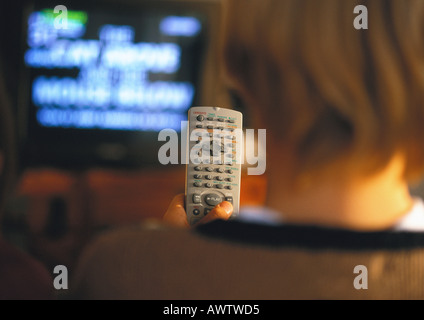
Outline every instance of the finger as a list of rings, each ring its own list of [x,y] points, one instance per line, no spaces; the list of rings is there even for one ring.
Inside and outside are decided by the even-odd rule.
[[[189,225],[184,207],[184,203],[185,195],[183,194],[178,194],[180,195],[175,196],[171,202],[165,214],[164,213],[163,221],[172,225],[182,227],[189,227]]]
[[[224,201],[216,206],[212,211],[207,214],[199,223],[207,223],[209,222],[217,219],[228,220],[233,212],[233,207],[231,203],[226,201]]]

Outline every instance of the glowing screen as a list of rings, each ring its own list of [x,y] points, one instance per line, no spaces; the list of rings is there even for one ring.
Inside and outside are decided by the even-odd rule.
[[[31,102],[34,118],[39,126],[49,128],[100,129],[109,130],[159,131],[165,128],[180,130],[181,121],[186,120],[186,112],[192,105],[196,96],[196,73],[199,69],[199,44],[201,39],[202,25],[201,20],[193,16],[185,16],[137,13],[129,17],[108,13],[88,13],[84,11],[67,11],[66,24],[59,20],[52,8],[32,12],[28,19],[27,48],[24,58],[31,75]]]

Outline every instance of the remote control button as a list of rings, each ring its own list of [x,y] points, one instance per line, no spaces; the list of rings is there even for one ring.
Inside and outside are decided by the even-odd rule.
[[[214,118],[212,117],[208,117],[207,120],[210,121],[214,121]]]
[[[208,180],[212,180],[213,176],[212,178],[212,175],[207,175],[204,177]]]
[[[230,119],[226,121],[229,123],[235,123],[235,120]]]
[[[201,195],[199,194],[193,194],[192,200],[194,202],[192,203],[199,204],[201,203]]]
[[[227,172],[229,174],[233,174],[233,170],[232,169],[228,169]]]
[[[201,162],[201,160],[197,157],[194,159],[192,159],[192,163],[195,164],[200,164]]]
[[[195,182],[193,185],[196,187],[200,187],[203,185],[199,182]]]
[[[221,126],[218,126],[217,129],[219,130],[223,130],[225,128]]]
[[[225,197],[225,201],[230,202],[232,205],[233,203],[233,197],[229,196],[227,197]]]
[[[211,167],[206,167],[206,171],[211,172],[213,172],[213,168]]]
[[[231,182],[233,181],[233,178],[227,178],[226,181]]]
[[[204,213],[205,217],[210,211],[211,213],[212,209],[206,208],[204,209]]]
[[[223,189],[224,186],[222,184],[218,184],[214,186],[218,189]]]
[[[198,215],[200,214],[200,210],[198,209],[194,209],[193,211],[193,215],[197,216]]]
[[[198,174],[195,174],[194,177],[194,179],[202,179],[202,175]]]
[[[203,125],[196,125],[196,128],[201,129],[203,128]]]
[[[226,189],[231,190],[234,188],[231,186],[226,186]]]
[[[218,168],[215,170],[219,173],[224,173],[224,169],[222,168]]]
[[[197,116],[196,120],[197,118],[197,121],[201,122],[204,121],[204,116],[202,115],[198,115],[200,116]]]
[[[213,125],[209,125],[208,124],[207,129],[214,129],[214,126]]]
[[[213,146],[215,147],[211,148],[211,156],[218,157],[221,155],[220,147]]]
[[[216,207],[215,206],[222,202],[222,197],[220,195],[214,194],[207,194],[205,197],[205,202],[210,206]]]
[[[222,118],[218,118],[219,123],[220,122],[224,122],[226,120]]]
[[[212,183],[206,183],[205,186],[207,188],[212,188],[213,187]]]
[[[217,176],[216,179],[218,181],[223,181],[223,177],[221,176]]]
[[[195,169],[193,170],[198,171],[202,171],[203,168],[201,166],[197,166],[193,168]]]
[[[225,147],[222,143],[221,149],[221,153],[226,153],[230,151],[228,147]]]

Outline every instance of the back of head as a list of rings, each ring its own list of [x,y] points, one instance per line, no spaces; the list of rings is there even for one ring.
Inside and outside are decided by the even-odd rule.
[[[246,104],[256,110],[254,114],[262,128],[268,129],[268,136],[295,154],[297,166],[297,173],[318,171],[324,168],[336,168],[335,163],[343,163],[344,171],[349,168],[368,174],[383,168],[396,155],[401,154],[405,159],[405,177],[409,179],[416,178],[422,174],[424,166],[424,131],[422,127],[424,120],[424,1],[419,0],[243,0],[224,0],[225,8],[223,39],[223,55],[225,72],[230,84],[239,94]],[[368,9],[369,29],[357,30],[354,26],[355,15],[354,10],[357,5],[365,5]]]

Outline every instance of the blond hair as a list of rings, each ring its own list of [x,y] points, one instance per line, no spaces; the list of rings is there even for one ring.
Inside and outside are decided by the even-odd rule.
[[[267,129],[284,144],[291,147],[298,162],[298,172],[318,170],[341,159],[353,167],[359,167],[367,172],[373,172],[385,166],[395,154],[401,152],[406,158],[405,176],[409,179],[421,174],[424,168],[424,105],[424,0],[224,0],[223,66],[230,85],[237,91],[248,106],[255,110],[254,115],[262,126]],[[353,9],[358,5],[365,5],[368,9],[369,30],[355,30],[353,22],[356,16]]]

